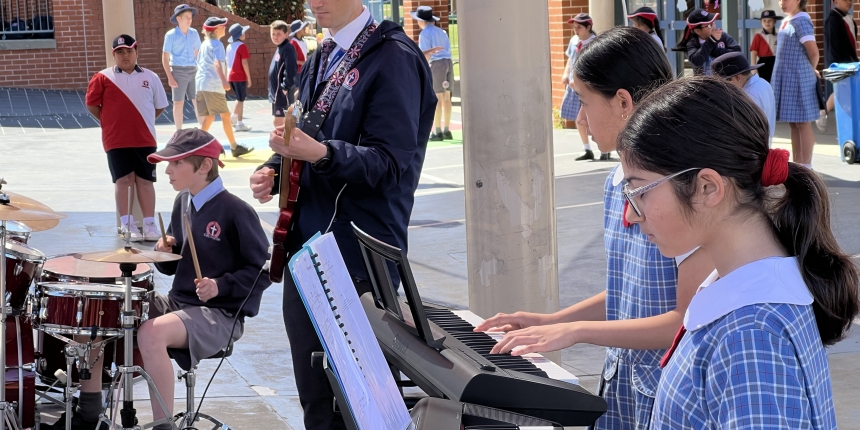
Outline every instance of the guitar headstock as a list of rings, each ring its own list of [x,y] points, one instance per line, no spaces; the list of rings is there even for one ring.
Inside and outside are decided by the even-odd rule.
[[[288,147],[291,138],[292,132],[301,122],[301,118],[303,114],[303,109],[300,101],[296,101],[287,109],[286,114],[284,132],[284,144]]]

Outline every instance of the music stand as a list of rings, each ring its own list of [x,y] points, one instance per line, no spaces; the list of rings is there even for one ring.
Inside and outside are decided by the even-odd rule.
[[[413,330],[407,322],[407,316],[402,311],[398,298],[397,288],[392,279],[390,269],[392,265],[397,269],[411,315],[415,333],[418,337],[426,342],[428,346],[438,349],[442,348],[445,336],[435,339],[431,331],[407,257],[401,249],[382,242],[364,232],[351,222],[355,234],[359,242],[360,248],[368,273],[376,302],[378,307],[385,310],[400,321],[409,329]]]

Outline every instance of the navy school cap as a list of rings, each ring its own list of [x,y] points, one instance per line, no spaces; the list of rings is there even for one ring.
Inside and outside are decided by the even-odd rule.
[[[763,66],[765,64],[759,64],[751,65],[742,52],[731,52],[720,56],[713,60],[710,67],[715,75],[724,78],[730,78],[741,73],[757,69]]]
[[[197,9],[189,5],[185,4],[179,4],[174,10],[174,12],[169,21],[175,25],[179,24],[178,23],[176,17],[180,14],[187,11],[192,11],[192,18],[197,15],[198,11]]]
[[[132,36],[125,34],[121,34],[114,39],[112,45],[112,51],[116,51],[116,50],[121,48],[136,49],[137,45],[136,40]]]

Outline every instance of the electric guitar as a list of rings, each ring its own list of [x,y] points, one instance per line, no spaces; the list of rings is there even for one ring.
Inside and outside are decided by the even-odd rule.
[[[273,231],[273,247],[270,266],[269,277],[272,282],[277,283],[283,280],[287,254],[286,243],[292,222],[300,187],[300,178],[304,163],[304,161],[282,157],[282,161],[279,174],[280,186],[279,203],[280,213]],[[302,114],[302,105],[297,100],[290,110],[290,114],[285,116],[284,145],[289,146],[292,133]]]

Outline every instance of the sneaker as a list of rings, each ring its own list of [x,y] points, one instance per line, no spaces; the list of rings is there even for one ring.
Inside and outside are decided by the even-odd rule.
[[[826,112],[825,110],[821,110],[819,119],[815,121],[816,125],[819,129],[819,130],[823,132],[827,132],[828,126],[828,120],[827,122],[828,117]]]
[[[599,160],[600,161],[610,161],[612,160],[611,153],[601,153]]]
[[[158,241],[161,237],[161,233],[153,222],[149,224],[144,224],[143,231],[143,240],[149,242],[153,242]]]
[[[453,137],[451,131],[447,130],[445,131],[443,131],[442,136],[444,140],[453,140]]]
[[[243,123],[239,123],[235,125],[234,126],[234,131],[237,132],[245,132],[249,131],[253,128]]]
[[[140,242],[144,240],[144,236],[136,226],[132,224],[130,227],[130,242]],[[128,230],[127,231],[128,226],[124,225],[122,226],[121,235],[124,240]]]
[[[580,156],[575,159],[575,161],[579,161],[592,160],[595,158],[593,153],[592,150],[585,150],[585,152]]]
[[[238,115],[234,114],[232,115],[231,116],[231,123],[234,127],[237,125],[238,119]]]
[[[71,430],[91,430],[96,429],[97,424],[99,424],[98,430],[106,430],[109,428],[109,424],[102,422],[100,425],[98,421],[87,421],[76,412],[73,407],[73,414],[71,422]],[[55,423],[48,425],[42,423],[39,427],[43,430],[65,430],[66,413],[64,411]]]
[[[238,158],[243,155],[247,154],[253,151],[255,149],[252,147],[248,147],[243,145],[237,144],[235,149],[231,150],[232,155],[234,158]]]
[[[429,140],[432,141],[443,141],[444,139],[443,135],[441,133],[437,134],[438,133],[434,133],[430,135]]]

